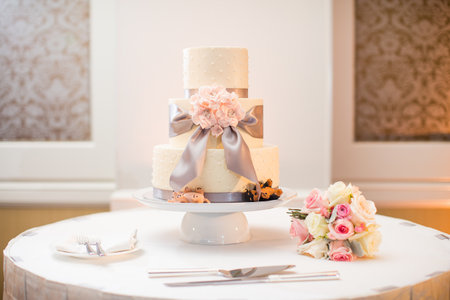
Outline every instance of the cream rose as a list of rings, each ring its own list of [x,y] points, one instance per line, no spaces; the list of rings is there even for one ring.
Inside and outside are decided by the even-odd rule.
[[[325,218],[321,215],[316,213],[309,213],[305,220],[305,223],[307,227],[310,234],[315,238],[324,237],[328,233],[329,229],[328,230],[328,225]]]
[[[376,252],[378,252],[379,246],[381,242],[381,233],[377,230],[375,230],[367,233],[360,238],[356,240],[360,244],[365,256],[369,257],[373,257]]]
[[[328,248],[327,244],[328,244],[327,240],[322,238],[317,238],[310,242],[299,246],[298,249],[299,254],[307,254],[317,259],[324,258],[328,257],[327,256]]]
[[[330,185],[327,191],[327,197],[329,201],[329,207],[331,207],[339,204],[348,203],[350,202],[350,196],[352,193],[352,186],[350,185],[346,186],[342,181],[339,181],[335,183],[331,185]]]
[[[363,223],[367,224],[368,223],[373,223],[375,220],[376,209],[375,205],[373,201],[366,200],[366,199],[362,194],[357,197],[352,199],[350,206],[352,211],[352,222],[356,225]]]

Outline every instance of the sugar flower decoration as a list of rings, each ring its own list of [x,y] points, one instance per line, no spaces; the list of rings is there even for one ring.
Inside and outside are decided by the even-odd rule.
[[[215,86],[202,86],[196,94],[192,95],[190,99],[191,107],[190,113],[194,124],[199,126],[203,129],[211,129],[211,134],[217,137],[223,133],[223,129],[230,126],[235,127],[238,125],[239,121],[245,117],[245,112],[238,101],[238,97],[234,92],[230,93],[223,87]]]

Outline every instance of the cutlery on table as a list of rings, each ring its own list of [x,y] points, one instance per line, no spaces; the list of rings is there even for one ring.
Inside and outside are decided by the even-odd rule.
[[[96,253],[92,248],[89,242],[89,238],[88,237],[84,235],[78,234],[77,236],[76,234],[76,239],[78,243],[78,244],[83,245],[86,247],[86,250],[89,255],[94,255]]]
[[[295,267],[295,265],[277,265],[273,266],[264,266],[244,268],[232,269],[228,270],[220,269],[198,268],[172,269],[152,269],[148,271],[149,276],[153,278],[164,277],[190,276],[197,275],[219,274],[228,278],[239,278],[258,277],[276,273]]]
[[[95,240],[94,244],[95,244],[97,251],[97,255],[100,256],[105,256],[106,254],[102,246],[100,241],[99,240]]]
[[[242,284],[267,283],[276,283],[310,281],[317,281],[336,280],[340,280],[340,275],[338,271],[328,271],[326,272],[320,272],[308,273],[289,275],[270,275],[266,277],[243,278],[239,278],[218,280],[194,281],[184,282],[173,282],[165,283],[166,286],[173,287],[203,286],[206,285],[219,285]]]

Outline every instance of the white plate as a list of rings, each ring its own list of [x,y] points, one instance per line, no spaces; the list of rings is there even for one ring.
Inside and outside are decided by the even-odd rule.
[[[61,251],[59,250],[54,248],[55,253],[59,255],[68,256],[77,258],[90,259],[102,258],[114,256],[124,255],[136,252],[136,251],[140,250],[140,247],[136,244],[135,248],[127,250],[115,252],[108,253],[104,256],[92,255],[87,254],[89,253],[80,253]]]
[[[180,211],[202,213],[221,213],[251,211],[268,209],[280,206],[285,204],[296,197],[297,193],[291,189],[283,188],[282,187],[283,193],[279,199],[275,200],[252,202],[222,203],[172,203],[165,200],[155,198],[151,198],[147,195],[152,195],[152,187],[143,189],[137,191],[133,196],[142,203],[150,207],[158,209],[174,211]]]

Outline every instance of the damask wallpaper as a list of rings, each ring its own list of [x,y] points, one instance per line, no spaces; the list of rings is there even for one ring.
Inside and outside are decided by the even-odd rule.
[[[22,140],[67,141],[90,140],[89,43],[89,0],[0,0],[0,140]]]
[[[450,141],[450,0],[355,0],[355,7],[355,117],[355,141]]]

